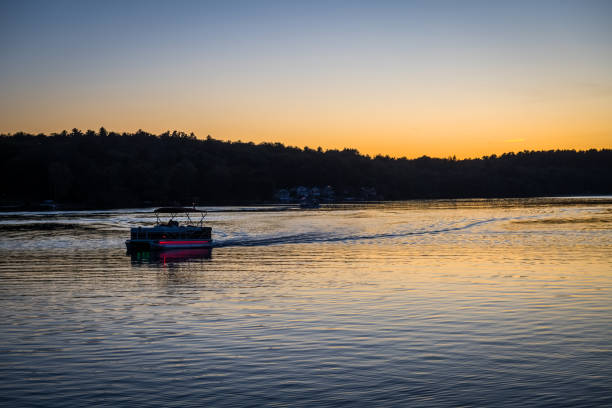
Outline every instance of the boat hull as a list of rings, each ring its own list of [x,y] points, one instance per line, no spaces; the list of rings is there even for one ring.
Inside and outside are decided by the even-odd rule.
[[[212,239],[188,240],[183,239],[181,240],[175,240],[168,239],[164,240],[126,240],[126,246],[128,250],[141,249],[155,250],[174,249],[208,248],[212,248]]]

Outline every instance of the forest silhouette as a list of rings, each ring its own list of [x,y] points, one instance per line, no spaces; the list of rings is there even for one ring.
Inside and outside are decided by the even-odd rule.
[[[221,141],[210,137],[199,139],[193,134],[176,131],[154,135],[140,130],[134,133],[114,133],[101,128],[98,132],[74,129],[70,132],[34,135],[21,132],[0,135],[0,160],[2,184],[0,199],[3,203],[34,203],[49,199],[64,204],[68,208],[105,208],[167,204],[234,204],[274,202],[276,190],[298,186],[332,186],[339,198],[358,195],[359,190],[365,187],[376,189],[378,199],[393,200],[437,198],[557,196],[564,195],[603,195],[612,193],[612,149],[579,151],[569,150],[527,151],[467,159],[421,157],[413,159],[361,155],[356,149],[330,150],[292,147],[277,143],[253,143]]]

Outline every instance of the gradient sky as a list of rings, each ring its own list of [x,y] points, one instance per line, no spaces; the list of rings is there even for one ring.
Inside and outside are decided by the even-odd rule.
[[[369,1],[213,1],[14,1],[0,3],[0,132],[54,132],[70,128],[134,131],[140,128],[154,133],[175,129],[224,140],[269,141],[304,147],[357,148],[361,153],[398,156],[472,157],[525,149],[612,148],[612,1]]]

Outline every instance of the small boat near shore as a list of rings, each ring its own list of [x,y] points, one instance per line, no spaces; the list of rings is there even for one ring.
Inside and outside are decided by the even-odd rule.
[[[130,238],[125,243],[128,251],[137,250],[157,250],[174,249],[197,248],[211,248],[213,240],[211,236],[212,228],[203,226],[206,211],[194,208],[174,207],[164,207],[154,210],[157,221],[155,227],[136,227],[130,229]],[[179,216],[185,216],[188,221],[186,225],[179,225],[179,221],[175,220]],[[200,214],[200,220],[194,223],[189,216],[194,213]],[[169,221],[163,222],[161,218],[165,215],[169,215]]]

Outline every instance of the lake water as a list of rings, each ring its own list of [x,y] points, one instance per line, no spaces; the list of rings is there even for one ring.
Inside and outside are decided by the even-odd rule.
[[[124,242],[131,226],[152,225],[155,220],[149,210],[134,210],[34,213],[0,213],[0,402],[5,406],[377,406],[572,406],[612,406],[612,198],[578,198],[483,200],[443,200],[332,206],[307,211],[275,207],[211,207],[207,219],[217,246],[212,250],[126,255]]]

